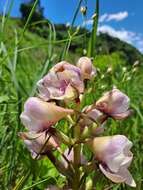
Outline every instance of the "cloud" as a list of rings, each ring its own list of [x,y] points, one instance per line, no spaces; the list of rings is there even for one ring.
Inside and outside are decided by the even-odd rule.
[[[138,34],[134,32],[123,29],[119,30],[117,30],[112,27],[108,25],[103,25],[98,27],[98,32],[101,33],[106,33],[111,36],[118,38],[123,41],[124,41],[133,45],[137,48],[142,52],[143,52],[143,36],[140,34]]]
[[[87,20],[83,22],[83,26],[86,25],[92,25],[93,23],[93,19],[88,19],[90,20]]]
[[[106,33],[110,35],[111,36],[116,37],[124,41],[131,43],[133,37],[135,37],[135,34],[132,32],[125,30],[126,29],[117,30],[108,25],[101,25],[103,26],[99,26],[98,31],[102,33]]]
[[[128,17],[128,12],[126,11],[122,11],[124,12],[120,12],[112,14],[108,14],[106,13],[100,16],[99,21],[100,22],[105,22],[114,21],[112,20],[117,21],[121,21]]]
[[[108,22],[113,21],[111,20],[117,21],[121,21],[128,17],[128,12],[126,11],[122,11],[124,12],[120,12],[113,14],[108,14],[106,13],[100,16],[99,19],[99,23]],[[93,19],[89,19],[89,20],[84,21],[84,25],[92,25],[93,23]]]
[[[103,22],[108,18],[108,14],[106,13],[104,14],[99,17],[99,22]]]

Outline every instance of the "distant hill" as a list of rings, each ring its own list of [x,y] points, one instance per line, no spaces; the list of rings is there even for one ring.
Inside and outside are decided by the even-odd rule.
[[[97,42],[95,47],[97,55],[107,55],[116,52],[120,52],[126,61],[127,63],[132,64],[137,60],[138,60],[141,62],[143,62],[143,54],[137,49],[133,46],[117,38],[112,37],[107,34],[104,34],[100,33],[97,38]],[[82,27],[79,31],[79,34],[82,34],[87,33],[85,39],[81,40],[82,39],[78,39],[72,42],[70,49],[73,52],[82,53],[82,50],[87,48],[87,46],[90,34],[89,31],[83,28]],[[57,34],[57,39],[62,40],[60,39],[65,39],[67,35],[67,27],[63,24],[59,25],[55,25],[56,30]],[[75,30],[75,28],[72,29]]]
[[[113,53],[119,52],[119,53],[126,62],[127,64],[131,65],[136,61],[143,62],[143,54],[141,54],[141,52],[131,45],[117,38],[112,37],[107,34],[104,34],[100,33],[97,38],[97,42],[95,46],[95,50],[97,55],[109,55]],[[70,46],[70,54],[74,57],[82,56],[83,54],[83,50],[87,50],[88,43],[90,35],[90,31],[84,28],[80,28],[77,35],[81,36],[82,34],[82,38],[80,37],[73,40]],[[35,38],[40,41],[44,43],[45,39],[48,39],[50,31],[49,30],[48,20],[43,20],[43,23],[40,23],[40,27],[39,25],[30,25],[29,28],[29,34],[33,40],[33,42],[29,44],[34,46],[35,42]],[[64,24],[55,24],[56,36],[56,40],[63,40],[67,39],[68,35],[67,33],[68,29],[68,27]],[[15,27],[20,31],[22,31],[23,25],[22,20],[13,18],[9,20],[8,28],[14,24]],[[61,47],[63,47],[63,43],[62,43],[58,45],[57,51],[60,52]],[[11,30],[10,28],[7,32],[7,36],[11,36]],[[72,29],[73,33],[78,28],[74,27]],[[39,39],[34,35],[38,35]]]

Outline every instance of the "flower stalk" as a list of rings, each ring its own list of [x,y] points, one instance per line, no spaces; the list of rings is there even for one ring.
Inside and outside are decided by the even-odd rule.
[[[39,92],[38,97],[31,97],[25,102],[24,109],[20,117],[23,124],[28,131],[26,132],[20,132],[19,135],[24,142],[34,158],[38,159],[47,156],[60,173],[66,177],[68,186],[67,189],[80,190],[85,189],[95,189],[96,185],[94,182],[94,177],[89,174],[97,172],[97,168],[109,179],[115,183],[125,183],[134,188],[136,185],[134,180],[128,169],[133,158],[133,154],[130,150],[132,146],[132,142],[122,135],[105,136],[101,136],[104,132],[106,128],[104,126],[109,117],[115,120],[122,120],[126,118],[130,115],[131,111],[129,107],[130,100],[128,96],[123,93],[119,89],[115,88],[106,93],[98,100],[91,105],[86,105],[83,109],[83,105],[85,105],[86,93],[88,90],[87,80],[92,80],[94,75],[96,74],[95,70],[90,59],[86,57],[81,57],[76,66],[64,61],[57,64],[50,70],[48,74],[41,79],[37,84]],[[62,131],[57,128],[60,120],[66,120],[66,132]],[[85,157],[83,154],[84,147],[88,147],[91,154],[90,158]],[[60,158],[55,156],[55,152],[60,153]],[[64,144],[67,150],[63,150],[62,144]]]

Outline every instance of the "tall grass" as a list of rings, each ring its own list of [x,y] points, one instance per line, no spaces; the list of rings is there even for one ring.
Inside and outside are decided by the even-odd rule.
[[[56,41],[56,32],[53,24],[49,22],[49,38],[46,40],[28,31],[28,24],[38,1],[36,0],[25,25],[23,28],[19,27],[16,21],[12,20],[10,17],[10,12],[14,1],[12,0],[9,8],[7,14],[4,13],[2,17],[0,38],[1,39],[0,50],[0,133],[0,189],[5,190],[18,190],[22,189],[24,190],[31,189],[35,190],[44,189],[50,184],[56,184],[61,187],[62,187],[65,181],[65,177],[61,176],[52,164],[47,158],[42,160],[33,160],[26,148],[18,137],[17,135],[18,131],[24,130],[24,129],[20,122],[19,117],[22,110],[23,103],[27,97],[35,95],[36,91],[36,82],[54,65],[56,61],[65,59],[76,60],[77,56],[70,53],[69,48],[73,41],[79,38],[83,39],[85,35],[79,35],[77,31],[72,32],[71,27],[67,32],[67,38],[60,41]],[[89,84],[92,88],[90,92],[87,92],[84,105],[93,103],[103,92],[112,88],[113,84],[126,93],[131,99],[131,106],[134,111],[133,116],[122,123],[119,122],[109,121],[107,127],[106,134],[118,134],[118,133],[126,135],[133,141],[134,145],[133,149],[134,155],[134,161],[131,170],[137,184],[136,190],[143,190],[143,184],[143,116],[143,70],[142,66],[137,66],[135,73],[133,67],[125,64],[123,59],[114,54],[107,56],[106,55],[100,56],[95,55],[94,46],[95,48],[99,9],[97,0],[95,12],[96,16],[94,19],[88,51],[88,56],[95,58],[93,59],[94,66],[99,68],[96,79]],[[102,176],[95,176],[96,188],[98,190],[106,189],[121,190],[131,189],[124,185],[117,185],[110,182]],[[77,5],[73,18],[72,25],[74,24],[81,5],[84,1],[80,0]],[[62,122],[58,127],[68,128],[67,123]],[[107,71],[108,67],[112,67],[112,70],[109,74]],[[63,47],[62,52],[59,47],[59,43]],[[6,3],[4,7],[8,7]]]

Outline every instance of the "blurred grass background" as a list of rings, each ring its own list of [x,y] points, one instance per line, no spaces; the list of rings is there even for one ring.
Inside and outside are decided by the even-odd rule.
[[[79,57],[84,55],[88,47],[88,41],[91,39],[92,47],[93,64],[98,70],[97,75],[94,81],[90,82],[91,91],[86,93],[85,105],[91,104],[101,96],[103,92],[110,90],[114,85],[127,94],[131,100],[131,106],[134,111],[133,115],[123,122],[117,121],[109,120],[106,126],[106,130],[105,135],[124,134],[132,141],[134,145],[132,150],[134,154],[134,160],[130,169],[137,184],[136,190],[143,190],[143,55],[130,45],[113,38],[107,35],[100,35],[96,39],[90,38],[90,32],[83,28],[78,28],[74,27],[74,21],[76,18],[76,14],[80,9],[81,2],[80,0],[73,18],[73,24],[70,28],[63,25],[54,25],[49,21],[45,20],[46,24],[39,25],[31,23],[32,14],[34,14],[34,9],[37,5],[37,0],[32,5],[29,16],[25,21],[18,19],[9,17],[11,9],[9,9],[8,14],[0,16],[1,21],[0,26],[0,153],[0,190],[15,190],[24,189],[43,190],[50,184],[56,184],[62,188],[65,181],[64,177],[60,175],[50,161],[46,158],[42,160],[33,160],[30,154],[21,140],[17,136],[17,132],[25,129],[20,123],[19,116],[22,111],[24,101],[30,96],[36,94],[36,83],[58,60],[65,59],[75,64]],[[120,190],[132,189],[124,185],[117,185],[112,183],[101,174],[93,179],[97,190],[107,189]],[[67,123],[60,122],[59,125],[64,128],[68,128]],[[93,24],[93,31],[95,36],[97,26]]]

